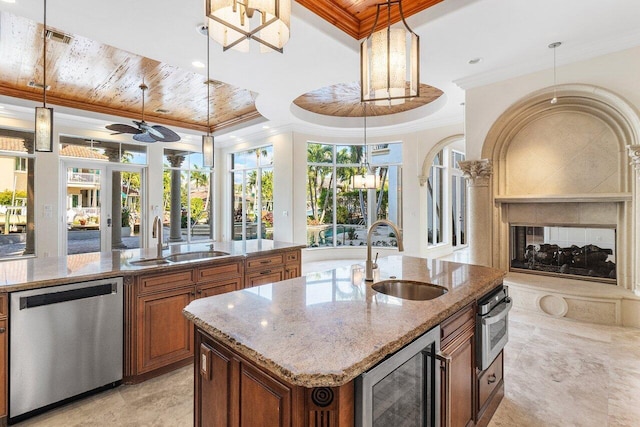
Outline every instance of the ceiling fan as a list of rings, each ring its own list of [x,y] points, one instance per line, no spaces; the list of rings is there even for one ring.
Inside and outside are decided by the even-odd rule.
[[[162,142],[175,142],[180,140],[180,136],[173,131],[161,125],[150,125],[145,122],[144,118],[145,92],[148,88],[144,82],[139,87],[142,91],[142,120],[140,121],[132,120],[137,127],[125,124],[113,124],[105,126],[107,129],[113,131],[112,135],[123,134],[133,134],[133,139],[140,142],[152,143],[157,141]]]

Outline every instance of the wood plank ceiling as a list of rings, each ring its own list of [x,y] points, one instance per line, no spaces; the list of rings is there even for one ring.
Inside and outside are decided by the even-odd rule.
[[[139,87],[143,79],[148,88],[145,99],[145,121],[201,131],[206,131],[207,88],[203,76],[72,34],[68,44],[50,38],[47,42],[47,102],[54,105],[74,108],[130,118],[140,120],[142,113],[142,93]],[[35,101],[42,101],[43,61],[42,25],[22,17],[3,12],[0,16],[0,38],[2,45],[0,51],[0,94]],[[255,107],[256,93],[215,81],[212,85],[211,119],[212,131],[260,117]],[[34,88],[33,83],[40,84]]]
[[[207,91],[201,75],[84,38],[71,34],[68,44],[51,38],[47,45],[47,101],[51,104],[140,120],[142,113],[141,91],[139,86],[143,78],[148,88],[145,100],[145,118],[148,122],[180,127],[202,132],[206,131],[206,113]],[[0,15],[0,94],[35,101],[42,101],[43,59],[42,24],[3,11]],[[362,39],[370,33],[375,19],[376,5],[381,0],[295,0],[302,5],[356,39]],[[211,131],[221,129],[261,117],[255,106],[256,93],[220,82],[214,82],[212,86],[211,119]],[[324,114],[341,116],[358,115],[351,91],[342,99],[337,95],[345,89],[338,85],[302,95],[296,102],[300,107]],[[406,18],[443,0],[402,0],[403,11]],[[372,115],[393,113],[425,104],[421,96],[416,102],[407,104],[398,111],[372,109]],[[327,106],[326,93],[333,93],[333,102],[339,104],[332,108]],[[400,21],[397,8],[392,7],[392,22]],[[382,20],[376,29],[387,24]],[[434,92],[430,90],[427,96],[433,96]]]

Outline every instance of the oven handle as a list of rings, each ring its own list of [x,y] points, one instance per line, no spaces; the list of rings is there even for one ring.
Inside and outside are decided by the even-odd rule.
[[[511,298],[505,298],[504,302],[501,303],[497,306],[491,312],[486,315],[481,317],[481,323],[486,326],[494,324],[504,319],[512,307],[513,302]]]

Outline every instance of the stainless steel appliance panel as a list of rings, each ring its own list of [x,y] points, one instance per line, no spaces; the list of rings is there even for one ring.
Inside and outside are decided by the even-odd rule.
[[[97,388],[122,380],[123,354],[123,285],[122,278],[107,279],[10,293],[10,321],[9,417],[13,418],[40,408]]]
[[[438,354],[440,347],[440,327],[437,326],[360,376],[355,380],[356,408],[356,427],[382,427],[408,425],[415,427],[431,427],[440,425],[440,384],[439,365],[433,355]]]
[[[477,355],[477,366],[482,370],[487,369],[506,345],[508,341],[508,314],[512,306],[513,302],[508,296],[508,289],[505,285],[497,291],[479,301],[478,306],[478,312],[476,325]]]

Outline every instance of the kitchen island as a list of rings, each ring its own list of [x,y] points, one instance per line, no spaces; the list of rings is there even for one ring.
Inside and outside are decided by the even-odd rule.
[[[365,281],[353,282],[350,268],[341,268],[285,281],[193,301],[184,310],[184,315],[194,323],[196,330],[196,408],[195,425],[225,425],[228,420],[240,420],[240,425],[251,425],[252,416],[272,417],[267,425],[326,425],[353,425],[353,380],[385,358],[399,350],[432,328],[444,322],[502,283],[504,272],[486,267],[403,256],[393,256],[380,260],[380,279],[393,278],[426,282],[447,288],[446,294],[428,301],[412,301],[378,293]]]

